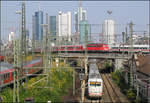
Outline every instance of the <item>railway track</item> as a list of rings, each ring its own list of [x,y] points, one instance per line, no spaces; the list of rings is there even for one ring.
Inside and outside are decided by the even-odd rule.
[[[91,99],[91,102],[89,103],[101,103],[103,101],[99,98],[96,100]]]
[[[84,102],[87,103],[85,102],[90,103],[102,103],[102,99],[98,98],[99,99],[91,99],[85,98]]]
[[[117,102],[121,102],[120,98],[116,92],[115,88],[113,87],[112,83],[108,77],[107,74],[102,74],[103,82],[104,80],[104,85],[108,94],[110,98],[111,102],[115,102],[113,103]]]

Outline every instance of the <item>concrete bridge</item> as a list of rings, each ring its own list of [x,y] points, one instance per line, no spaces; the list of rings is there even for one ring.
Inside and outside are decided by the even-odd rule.
[[[85,53],[58,53],[58,58],[63,58],[74,59],[72,58],[76,59],[74,58],[86,59],[84,60],[88,61],[88,59],[109,59],[114,61],[115,65],[115,69],[120,69],[122,66],[123,61],[126,59],[130,59],[132,57],[131,54],[130,52],[130,54],[126,53],[122,54],[124,53],[110,53],[106,52],[108,53],[87,53],[85,56]]]
[[[127,59],[131,58],[131,54],[125,53],[124,54],[120,53],[87,53],[86,57],[90,59],[92,58],[95,59],[93,58],[98,59],[98,58],[105,59]],[[85,58],[85,53],[60,53],[59,52],[58,57],[63,58],[79,58],[80,57],[81,58]]]

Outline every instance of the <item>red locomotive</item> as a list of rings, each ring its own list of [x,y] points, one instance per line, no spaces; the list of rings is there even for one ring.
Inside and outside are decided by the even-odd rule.
[[[14,77],[14,69],[12,64],[2,62],[1,64],[0,75],[0,87],[3,87],[12,83],[13,83]],[[34,60],[30,62],[23,66],[26,67],[41,67],[42,65],[42,60],[38,59],[39,60]],[[37,73],[43,69],[37,68],[32,68],[30,69],[26,69],[27,70],[27,74],[32,74],[30,75]],[[26,72],[24,68],[22,72],[21,73],[23,74],[20,74],[20,78],[22,79],[26,77],[25,72],[26,74]]]
[[[98,51],[96,52],[101,51],[108,51],[109,49],[108,45],[106,44],[88,44],[87,47],[87,51]]]

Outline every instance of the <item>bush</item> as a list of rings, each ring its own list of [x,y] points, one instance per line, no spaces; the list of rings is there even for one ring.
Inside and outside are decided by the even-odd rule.
[[[51,68],[52,73],[51,71],[50,76],[51,74],[48,84],[46,79],[38,83],[34,86],[31,87],[31,84],[35,83],[38,79],[39,80],[43,78],[43,76],[39,76],[34,78],[32,78],[29,80],[28,81],[28,86],[25,90],[25,86],[21,86],[20,89],[20,102],[23,102],[25,98],[32,97],[34,98],[35,102],[45,102],[49,101],[56,102],[61,102],[61,97],[65,95],[63,94],[67,94],[69,88],[72,87],[73,77],[72,78],[73,69],[71,68],[64,68],[62,62],[61,66],[62,64],[61,68]],[[5,88],[0,95],[3,98],[4,102],[12,102],[13,100],[13,90],[9,88]],[[45,86],[51,88],[44,88]],[[37,87],[42,87],[40,88],[35,88]]]
[[[136,97],[135,93],[131,90],[127,90],[127,97],[131,100],[133,101],[137,98]]]

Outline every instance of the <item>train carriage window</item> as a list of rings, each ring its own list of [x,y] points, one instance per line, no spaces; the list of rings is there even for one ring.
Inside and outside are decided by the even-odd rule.
[[[68,49],[73,49],[73,47],[68,47]]]
[[[7,73],[7,78],[9,78],[10,77],[10,73]]]
[[[7,74],[4,74],[4,81],[7,77]]]
[[[4,81],[6,77],[4,73]]]
[[[6,80],[8,78],[8,74],[6,72]]]
[[[10,77],[9,73],[5,73],[7,74],[4,74],[4,79],[6,79],[10,78]]]
[[[4,80],[4,75],[2,73],[0,79],[3,80]]]
[[[90,86],[101,86],[101,82],[90,82]]]
[[[96,86],[101,86],[101,83],[100,82],[96,82]]]
[[[88,45],[88,47],[101,47],[103,45],[92,44],[94,45]]]
[[[14,77],[14,72],[12,72],[12,77]]]

